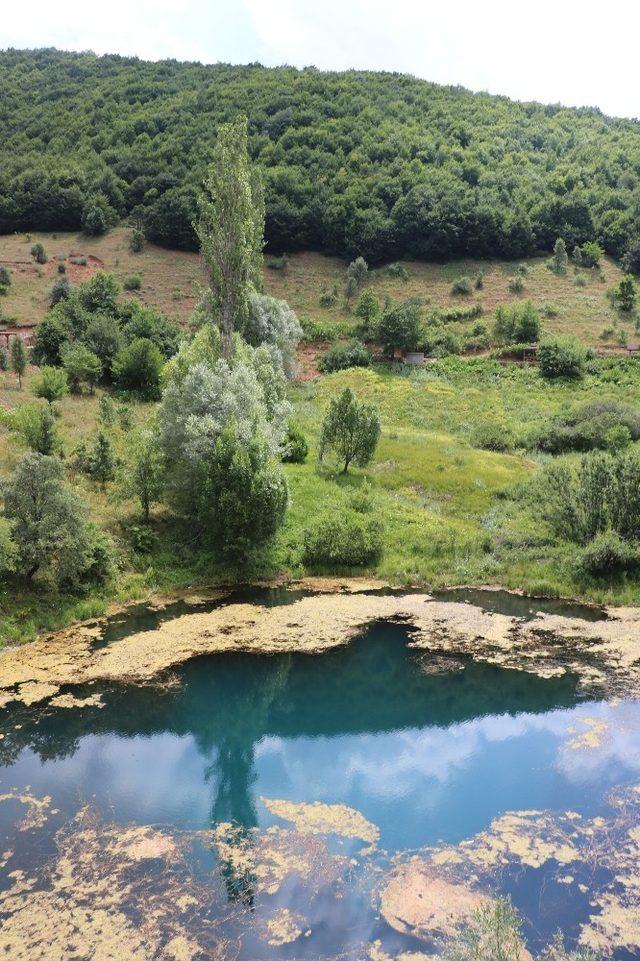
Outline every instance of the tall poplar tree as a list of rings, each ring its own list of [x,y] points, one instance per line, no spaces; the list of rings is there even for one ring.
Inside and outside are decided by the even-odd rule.
[[[248,130],[246,117],[239,117],[231,123],[222,126],[219,131],[212,161],[208,169],[199,201],[199,217],[195,226],[199,240],[221,332],[221,350],[223,358],[230,360],[234,326],[242,326],[247,316],[249,285],[253,282],[259,285],[261,270],[261,255],[264,242],[264,196],[258,171],[252,167],[248,153]]]

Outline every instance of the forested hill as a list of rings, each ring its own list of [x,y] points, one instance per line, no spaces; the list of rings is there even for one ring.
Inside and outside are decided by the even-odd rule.
[[[317,70],[142,61],[114,56],[11,50],[0,54],[0,232],[31,229],[77,229],[82,223],[93,232],[131,212],[143,219],[148,237],[167,246],[193,247],[194,200],[219,124],[244,111],[250,119],[250,149],[265,171],[268,242],[272,250],[310,248],[348,255],[362,254],[373,262],[405,255],[440,260],[460,255],[518,257],[551,245],[560,234],[569,246],[595,238],[614,256],[621,256],[640,232],[640,123],[604,117],[600,112],[512,102],[507,99],[428,83],[409,76],[379,73],[325,73]]]

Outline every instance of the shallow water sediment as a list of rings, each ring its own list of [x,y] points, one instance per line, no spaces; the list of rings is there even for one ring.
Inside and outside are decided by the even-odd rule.
[[[374,592],[375,582],[350,581],[340,593],[330,593],[331,582],[319,581],[319,591],[275,606],[230,601],[205,612],[186,613],[160,623],[156,630],[131,632],[116,643],[102,647],[96,644],[102,625],[76,627],[38,640],[24,647],[7,649],[0,657],[0,706],[16,701],[29,704],[45,701],[59,693],[60,687],[108,681],[149,683],[191,659],[202,655],[242,651],[256,654],[301,653],[318,654],[344,644],[363,633],[369,625],[381,620],[406,626],[412,631],[412,645],[433,654],[459,655],[548,677],[574,673],[584,687],[625,695],[640,690],[640,608],[608,608],[606,618],[596,621],[541,612],[528,619],[486,610],[472,604],[436,600],[428,594]]]

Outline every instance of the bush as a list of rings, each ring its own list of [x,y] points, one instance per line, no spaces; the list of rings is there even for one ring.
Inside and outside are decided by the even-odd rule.
[[[145,237],[144,233],[141,229],[137,228],[132,231],[129,240],[129,249],[131,253],[139,253],[144,249],[145,241]]]
[[[406,266],[399,262],[394,262],[386,266],[383,271],[387,276],[407,281],[410,275]]]
[[[354,313],[362,320],[364,325],[369,329],[376,322],[381,312],[381,306],[378,298],[372,290],[368,289],[362,292],[358,300]]]
[[[337,340],[340,336],[344,336],[348,329],[344,324],[321,323],[308,318],[302,318],[300,321],[303,333],[303,339],[310,342],[331,342]]]
[[[519,294],[523,292],[525,287],[523,278],[519,273],[511,278],[508,283],[508,291],[514,294]]]
[[[637,286],[634,277],[629,274],[624,276],[615,290],[614,295],[615,302],[621,311],[625,312],[629,312],[633,310],[637,301]]]
[[[322,290],[320,295],[319,302],[321,307],[329,308],[334,306],[337,304],[339,297],[339,289],[337,283],[331,288]]]
[[[3,413],[2,418],[9,428],[19,434],[30,449],[35,452],[42,455],[51,455],[59,451],[60,443],[56,426],[56,418],[49,404],[35,403],[20,404],[13,412]]]
[[[396,348],[403,350],[415,350],[420,340],[422,324],[422,313],[420,300],[409,299],[399,304],[385,309],[377,324],[376,337],[388,356],[392,358]]]
[[[62,363],[70,384],[71,390],[75,393],[81,392],[83,383],[87,385],[92,395],[96,385],[102,374],[102,365],[98,356],[81,343],[75,342],[67,345],[62,349]]]
[[[438,308],[430,315],[431,322],[453,322],[463,321],[476,318],[482,315],[484,311],[482,304],[476,303],[472,305]]]
[[[0,296],[3,296],[7,294],[12,282],[11,273],[9,269],[4,266],[0,266]]]
[[[640,411],[613,401],[608,401],[585,405],[568,414],[557,418],[538,435],[535,443],[538,449],[553,454],[575,451],[584,452],[597,449],[607,450],[617,450],[640,438]]]
[[[336,344],[324,355],[319,364],[319,368],[324,374],[352,367],[365,367],[371,364],[371,355],[363,343],[357,340],[352,340],[348,342]]]
[[[572,378],[579,378],[584,375],[586,363],[589,356],[588,351],[573,337],[564,337],[548,341],[540,345],[538,352],[538,363],[541,376],[550,379],[561,377]]]
[[[478,425],[472,433],[471,438],[471,443],[474,447],[486,450],[498,452],[505,452],[513,449],[513,439],[509,430],[502,424],[495,422],[487,422]]]
[[[357,567],[375,563],[381,555],[383,546],[381,522],[362,512],[347,508],[341,511],[331,511],[321,515],[308,526],[304,533],[304,561],[308,566],[329,567]]]
[[[123,286],[126,291],[137,291],[141,289],[142,283],[142,279],[140,275],[130,275],[123,281]]]
[[[158,347],[149,340],[144,338],[139,338],[121,350],[116,357],[113,364],[113,374],[116,381],[123,390],[134,392],[148,400],[157,400],[160,396],[160,383],[163,364],[163,357]]]
[[[58,367],[50,366],[43,366],[39,376],[32,386],[33,393],[37,397],[45,400],[50,404],[66,395],[69,389],[68,379],[66,372]]]
[[[595,451],[583,455],[578,464],[557,462],[546,467],[542,477],[542,507],[557,535],[571,541],[585,545],[598,534],[610,529],[626,540],[634,541],[640,539],[640,462],[634,450],[614,453]]]
[[[48,257],[45,250],[43,244],[38,242],[32,245],[30,251],[32,257],[36,263],[40,264],[44,264],[48,262]]]
[[[62,276],[55,281],[50,292],[49,302],[51,307],[55,306],[58,302],[68,299],[71,293],[71,284],[66,276]]]
[[[541,328],[539,315],[530,300],[522,304],[514,304],[507,306],[499,306],[495,311],[494,339],[499,344],[524,344],[536,342],[540,336]]]
[[[454,281],[451,288],[451,295],[459,295],[466,296],[471,294],[473,290],[473,281],[467,276],[461,276]]]
[[[278,257],[274,256],[267,258],[266,263],[267,268],[276,271],[281,271],[286,272],[289,265],[289,259],[288,254],[284,253]]]
[[[71,332],[68,322],[55,311],[47,315],[38,325],[36,329],[33,352],[34,359],[38,364],[59,365],[61,361],[61,353],[65,345],[69,343]]]
[[[599,577],[616,574],[637,567],[639,557],[637,548],[623,540],[618,534],[610,530],[599,532],[584,549],[579,559],[579,567],[584,573]]]
[[[595,241],[590,241],[585,243],[581,246],[582,264],[588,268],[597,267],[605,253],[602,247]]]
[[[290,423],[284,441],[282,450],[281,461],[288,463],[304,463],[308,454],[308,445],[305,437],[301,430],[297,425]]]
[[[78,587],[83,581],[103,581],[110,575],[112,554],[110,540],[86,521],[87,507],[65,481],[62,464],[58,458],[31,453],[24,456],[4,487],[5,516],[13,524],[14,540],[18,548],[17,566],[20,573],[27,577],[57,589]]]
[[[549,301],[543,303],[540,307],[540,312],[542,316],[549,319],[556,318],[559,316],[560,311],[557,305]]]

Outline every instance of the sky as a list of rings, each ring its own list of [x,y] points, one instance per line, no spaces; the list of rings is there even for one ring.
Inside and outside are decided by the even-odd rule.
[[[260,63],[269,66],[285,64],[340,70],[355,68],[409,72],[424,79],[507,95],[516,99],[600,107],[606,114],[640,117],[640,86],[637,81],[638,34],[640,30],[640,5],[630,0],[611,0],[605,5],[588,0],[537,0],[537,4],[518,4],[508,0],[312,0],[110,0],[62,5],[48,0],[7,4],[0,19],[0,48],[50,47],[132,55],[155,60],[169,57],[203,62]]]

